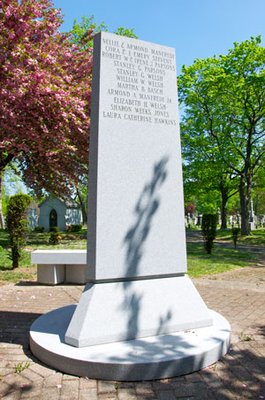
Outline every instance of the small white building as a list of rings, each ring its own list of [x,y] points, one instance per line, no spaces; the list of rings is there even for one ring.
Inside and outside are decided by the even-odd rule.
[[[79,206],[76,202],[72,200],[66,201],[50,196],[43,201],[43,202],[39,204],[39,213],[38,226],[43,227],[46,232],[51,230],[54,227],[58,227],[59,231],[65,231],[69,225],[78,225],[82,223],[82,215],[81,210]]]

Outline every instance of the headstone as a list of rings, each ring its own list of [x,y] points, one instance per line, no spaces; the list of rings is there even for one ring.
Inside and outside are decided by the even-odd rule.
[[[144,337],[211,325],[212,321],[207,308],[187,275],[185,238],[183,191],[176,83],[175,51],[171,48],[103,32],[95,36],[94,47],[90,145],[88,238],[88,252],[87,285],[67,330],[65,337],[66,343],[79,347]]]
[[[250,205],[250,229],[251,231],[256,229],[256,216],[254,210],[253,201],[251,198]]]
[[[228,351],[230,340],[230,325],[222,316],[208,309],[186,274],[186,263],[181,165],[177,112],[175,56],[173,49],[107,33],[102,33],[95,37],[94,54],[93,93],[91,116],[88,257],[86,276],[87,285],[77,306],[71,305],[57,309],[39,317],[33,324],[30,331],[30,347],[33,354],[43,362],[60,371],[90,378],[127,381],[165,378],[192,372],[212,364]]]
[[[201,214],[197,216],[197,223],[196,224],[197,226],[201,226],[202,224],[202,215]]]

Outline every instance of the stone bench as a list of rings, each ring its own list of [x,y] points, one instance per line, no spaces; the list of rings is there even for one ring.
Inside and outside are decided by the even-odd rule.
[[[37,280],[39,283],[51,285],[56,285],[64,282],[68,283],[85,284],[85,272],[87,267],[86,262],[86,250],[36,250],[31,253],[31,264],[37,264]]]

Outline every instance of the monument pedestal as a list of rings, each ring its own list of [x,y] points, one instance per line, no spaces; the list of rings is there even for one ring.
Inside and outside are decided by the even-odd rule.
[[[66,333],[65,343],[78,347],[83,347],[106,343],[117,342],[157,335],[166,334],[189,329],[199,328],[212,325],[212,319],[205,304],[188,276],[181,276],[113,282],[89,284],[85,288]]]
[[[181,276],[130,281],[87,284],[85,289],[77,306],[72,305],[49,312],[36,320],[30,328],[30,349],[36,357],[48,365],[65,373],[97,379],[125,381],[136,381],[168,378],[194,372],[219,360],[228,351],[230,343],[230,325],[221,315],[207,308],[190,279],[185,275]]]

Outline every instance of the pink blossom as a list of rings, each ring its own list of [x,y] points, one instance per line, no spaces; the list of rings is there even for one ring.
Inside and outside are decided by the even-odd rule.
[[[89,126],[89,115],[91,88],[91,72],[92,56],[90,51],[84,51],[70,43],[66,34],[61,34],[58,30],[62,20],[60,11],[53,8],[51,0],[35,0],[18,2],[17,0],[0,1],[0,7],[4,11],[0,16],[1,45],[0,52],[0,147],[8,156],[0,157],[0,172],[12,158],[20,162],[23,175],[28,185],[37,190],[44,188],[49,191],[66,190],[69,182],[75,182],[86,169],[88,148],[83,144],[88,142]]]

